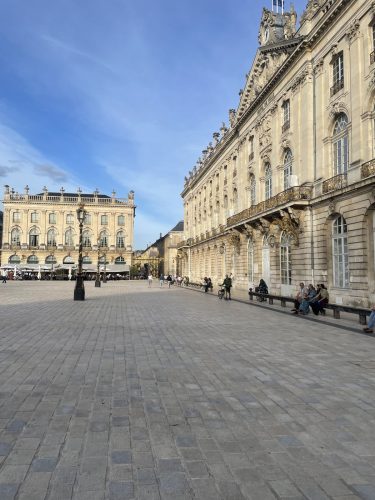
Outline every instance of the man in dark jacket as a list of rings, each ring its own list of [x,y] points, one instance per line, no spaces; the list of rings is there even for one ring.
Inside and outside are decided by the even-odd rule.
[[[231,294],[232,280],[227,274],[222,285],[225,289],[225,299],[230,300],[231,300]]]

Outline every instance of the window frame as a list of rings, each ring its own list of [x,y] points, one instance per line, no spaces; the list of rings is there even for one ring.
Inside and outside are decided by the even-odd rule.
[[[280,240],[280,278],[281,284],[286,285],[291,285],[292,283],[291,246],[292,242],[291,240],[291,236],[284,232],[281,233]]]
[[[265,173],[265,177],[264,175],[265,181],[265,200],[272,198],[272,171],[271,164],[266,162],[264,171]]]
[[[348,249],[348,237],[347,224],[345,218],[341,215],[332,220],[332,258],[333,280],[333,287],[338,288],[346,289],[350,288],[349,254]]]

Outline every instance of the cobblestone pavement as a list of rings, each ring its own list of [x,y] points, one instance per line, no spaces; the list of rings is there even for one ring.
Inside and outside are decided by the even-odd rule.
[[[10,282],[0,286],[0,499],[36,500],[219,499],[288,499],[335,500],[375,499],[375,339],[317,323],[296,321],[294,317],[181,289],[159,289],[156,282],[150,290],[144,282],[108,283],[99,289],[88,282],[86,302],[73,302],[73,282]]]

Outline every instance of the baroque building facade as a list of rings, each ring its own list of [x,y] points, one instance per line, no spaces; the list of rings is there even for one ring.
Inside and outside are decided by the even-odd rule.
[[[369,307],[375,299],[375,3],[367,0],[309,0],[296,31],[296,12],[275,12],[263,9],[259,35],[260,44],[240,97],[237,109],[230,110],[228,128],[224,123],[185,180],[183,192],[185,231],[179,249],[183,263],[183,273],[194,282],[210,275],[217,284],[226,274],[232,274],[234,287],[245,290],[256,285],[262,277],[267,283],[272,294],[294,295],[297,282],[316,283],[324,282],[329,288],[331,302]]]
[[[83,269],[95,270],[98,258],[100,264],[109,264],[108,269],[117,265],[130,265],[132,257],[135,208],[133,190],[126,199],[118,199],[114,191],[111,196],[100,194],[98,190],[91,194],[82,193],[80,189],[75,193],[65,193],[64,187],[58,192],[51,192],[45,187],[42,193],[31,195],[27,186],[21,195],[6,185],[3,202],[4,212],[2,254],[2,265],[12,264],[20,268],[42,266],[48,269],[62,267],[70,269],[78,264],[79,236],[79,226],[76,210],[82,204],[86,212],[82,233],[83,253]]]

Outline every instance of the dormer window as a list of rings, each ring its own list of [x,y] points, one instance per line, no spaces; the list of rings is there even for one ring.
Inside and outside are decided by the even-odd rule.
[[[332,64],[332,68],[333,84],[331,88],[331,97],[337,93],[340,90],[344,88],[344,65],[343,52],[339,52],[334,58]]]

